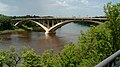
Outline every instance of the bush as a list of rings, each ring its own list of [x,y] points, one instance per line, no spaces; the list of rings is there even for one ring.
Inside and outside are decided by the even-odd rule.
[[[10,30],[14,29],[14,27],[11,23],[11,17],[6,16],[2,15],[0,15],[0,30]]]

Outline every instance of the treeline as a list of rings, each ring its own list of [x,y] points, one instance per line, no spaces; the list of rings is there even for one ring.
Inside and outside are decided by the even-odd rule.
[[[12,17],[8,16],[7,16],[0,14],[0,31],[7,30],[13,30],[14,29],[14,25],[12,25],[11,21]]]
[[[1,50],[0,53],[0,66],[3,67],[5,65],[6,65],[10,67],[18,67],[16,66],[25,67],[93,67],[100,62],[111,55],[115,52],[120,49],[120,9],[120,3],[114,4],[108,3],[108,4],[104,6],[104,10],[106,15],[110,20],[106,22],[103,24],[99,25],[95,27],[95,26],[92,27],[85,33],[81,31],[81,36],[80,34],[79,40],[77,44],[69,43],[71,44],[66,45],[62,51],[58,53],[54,53],[54,51],[52,50],[45,51],[42,55],[37,55],[33,49],[25,49],[27,48],[20,50],[15,50],[15,48],[13,48],[6,50]]]
[[[96,17],[91,17],[94,18],[107,18],[107,16],[94,16]]]
[[[43,29],[41,27],[34,23],[30,21],[23,21],[24,23],[17,25],[19,26],[14,26],[14,25],[11,20],[13,19],[20,18],[53,18],[53,16],[45,16],[39,17],[41,16],[34,16],[36,15],[32,16],[31,15],[21,16],[6,16],[2,14],[0,14],[0,31],[9,30],[22,29],[26,30],[30,30],[34,31],[32,30],[37,31],[43,31]]]
[[[12,16],[13,19],[18,18],[55,18],[52,16],[40,16],[32,15],[34,16],[30,15],[25,15],[27,16]]]

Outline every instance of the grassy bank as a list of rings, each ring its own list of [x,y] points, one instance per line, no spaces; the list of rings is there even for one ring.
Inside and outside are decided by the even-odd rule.
[[[14,30],[8,30],[0,31],[0,34],[6,34],[10,33],[21,32],[26,31],[22,29],[16,29]]]

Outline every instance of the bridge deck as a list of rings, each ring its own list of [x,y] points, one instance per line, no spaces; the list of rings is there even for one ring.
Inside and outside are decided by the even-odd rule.
[[[106,21],[109,19],[107,18],[18,18],[16,19],[11,19],[14,20],[95,20],[98,21],[96,20]]]

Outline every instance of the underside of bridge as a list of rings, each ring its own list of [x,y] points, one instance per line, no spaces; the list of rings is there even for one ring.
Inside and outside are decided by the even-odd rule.
[[[12,21],[16,27],[18,25],[21,23],[24,23],[26,21],[30,21],[37,24],[38,25],[42,28],[44,29],[46,34],[51,33],[55,33],[56,30],[61,27],[69,23],[74,22],[85,21],[89,21],[93,23],[101,24],[102,23],[98,21],[101,21],[101,19],[97,19],[97,21],[95,21],[96,19],[95,20],[91,19],[93,20],[89,19],[84,19],[86,20],[82,19],[13,19]]]

